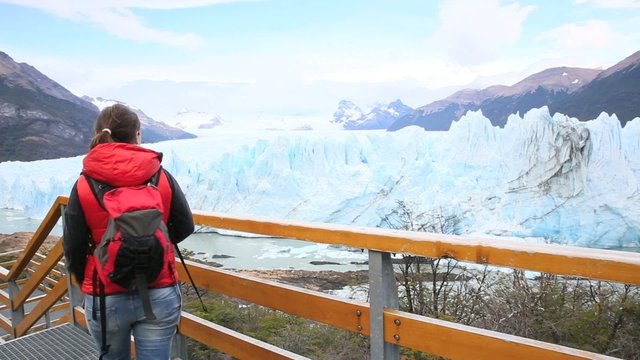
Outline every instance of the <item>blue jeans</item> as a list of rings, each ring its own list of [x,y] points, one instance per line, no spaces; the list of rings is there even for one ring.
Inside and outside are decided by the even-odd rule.
[[[163,288],[149,289],[152,310],[157,320],[146,320],[141,299],[137,292],[110,295],[106,296],[107,342],[110,346],[108,352],[103,359],[112,360],[131,359],[130,342],[132,333],[135,341],[136,359],[141,360],[152,359],[162,360],[170,358],[172,339],[180,319],[181,309],[181,295],[179,285]],[[96,297],[96,311],[97,319],[94,321],[92,314],[94,302],[92,295],[85,295],[85,314],[90,332],[96,342],[99,352],[102,344],[101,331],[101,317],[99,297]]]

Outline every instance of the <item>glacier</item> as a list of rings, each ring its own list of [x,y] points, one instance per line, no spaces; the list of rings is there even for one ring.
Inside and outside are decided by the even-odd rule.
[[[202,131],[197,139],[180,140],[144,145],[164,154],[163,165],[177,178],[193,209],[247,216],[251,215],[319,222],[373,226],[384,226],[383,218],[397,208],[398,201],[404,201],[413,211],[457,216],[455,234],[513,236],[532,240],[597,248],[636,249],[640,246],[640,117],[621,127],[616,116],[603,113],[596,119],[582,121],[557,113],[552,116],[545,107],[510,116],[504,128],[494,127],[480,111],[468,113],[453,124],[448,132],[428,132],[418,127],[408,127],[396,132],[327,130],[299,131],[284,130],[272,131],[220,127]],[[3,162],[0,168],[0,208],[20,209],[33,218],[43,217],[57,195],[68,194],[81,169],[82,156],[71,158],[26,162]]]

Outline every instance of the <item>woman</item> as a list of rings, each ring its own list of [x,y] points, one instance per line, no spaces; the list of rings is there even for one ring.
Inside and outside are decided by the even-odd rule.
[[[155,319],[151,320],[145,314],[144,302],[137,290],[106,286],[103,290],[104,310],[100,305],[98,289],[102,284],[96,274],[97,259],[92,251],[99,245],[108,224],[109,216],[92,184],[104,184],[110,188],[148,184],[153,179],[161,195],[164,211],[163,218],[170,241],[177,245],[194,231],[192,214],[184,195],[175,179],[160,166],[163,154],[141,147],[140,121],[135,113],[123,105],[117,104],[101,110],[95,125],[95,135],[90,144],[90,150],[84,159],[82,174],[72,189],[64,217],[64,251],[68,270],[76,279],[85,295],[85,311],[89,329],[97,344],[103,359],[130,359],[130,335],[134,336],[137,359],[169,359],[172,339],[179,321],[181,306],[181,297],[175,270],[175,258],[170,256],[168,270],[164,270],[153,283],[144,298],[149,300]],[[103,337],[102,315],[106,318],[106,337]],[[174,254],[170,245],[170,255]]]

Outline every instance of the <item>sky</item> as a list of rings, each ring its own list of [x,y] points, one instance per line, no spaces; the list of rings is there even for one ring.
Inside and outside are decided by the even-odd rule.
[[[330,118],[341,99],[351,100],[364,109],[398,99],[415,108],[445,97],[462,88],[483,88],[495,84],[511,85],[531,74],[555,66],[607,68],[640,49],[640,0],[546,0],[542,1],[456,0],[340,0],[244,0],[0,0],[0,49],[17,61],[28,63],[76,94],[124,101],[138,107],[157,120],[167,121],[182,109],[219,114],[224,119],[301,116]]]

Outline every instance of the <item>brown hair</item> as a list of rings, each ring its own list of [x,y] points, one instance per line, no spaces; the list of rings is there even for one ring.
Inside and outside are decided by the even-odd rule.
[[[101,111],[96,120],[95,127],[95,134],[90,144],[90,149],[100,144],[114,142],[128,143],[135,144],[137,140],[136,136],[140,128],[140,122],[137,114],[125,106],[120,104],[116,104],[105,108]]]

